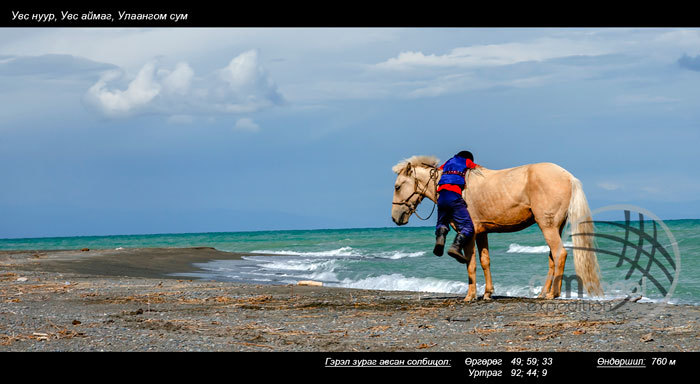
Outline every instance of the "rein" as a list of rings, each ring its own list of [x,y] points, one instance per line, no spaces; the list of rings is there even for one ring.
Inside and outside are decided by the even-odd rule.
[[[431,217],[435,210],[436,203],[434,203],[433,207],[429,215],[425,219],[419,216],[416,210],[419,203],[414,205],[408,201],[417,193],[421,197],[421,201],[425,197],[425,193],[431,181],[436,178],[439,169],[435,167],[428,164],[423,164],[426,165],[431,166],[430,176],[426,184],[421,192],[419,192],[418,187],[418,181],[416,173],[414,167],[414,192],[403,202],[397,203],[392,201],[392,204],[397,205],[407,205],[410,211],[408,215],[413,214],[421,220],[427,220]],[[436,183],[436,196],[437,194],[437,181]]]

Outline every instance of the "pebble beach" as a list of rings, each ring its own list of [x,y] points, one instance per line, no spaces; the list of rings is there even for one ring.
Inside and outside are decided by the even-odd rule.
[[[692,305],[635,302],[631,301],[553,300],[499,296],[490,301],[464,302],[462,295],[290,285],[248,284],[184,278],[173,274],[197,271],[195,263],[243,256],[206,247],[192,248],[149,248],[116,250],[0,251],[0,351],[341,351],[345,352],[404,351],[448,352],[457,351],[504,352],[609,351],[655,351],[672,352],[700,350],[700,307]]]

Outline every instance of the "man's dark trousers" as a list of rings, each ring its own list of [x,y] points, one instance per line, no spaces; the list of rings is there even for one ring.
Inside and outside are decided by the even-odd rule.
[[[464,233],[469,238],[474,232],[474,228],[466,203],[460,194],[450,191],[440,191],[438,198],[438,216],[437,220],[436,231],[442,226],[449,228],[450,223],[452,220],[457,228],[458,233]]]

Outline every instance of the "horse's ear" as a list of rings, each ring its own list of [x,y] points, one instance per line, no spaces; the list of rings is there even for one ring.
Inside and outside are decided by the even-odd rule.
[[[411,170],[412,166],[413,165],[409,162],[407,162],[406,165],[405,169],[407,173],[408,172]]]

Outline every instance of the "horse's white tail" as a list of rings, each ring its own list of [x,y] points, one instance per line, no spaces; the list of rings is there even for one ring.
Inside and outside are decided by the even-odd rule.
[[[600,271],[596,254],[593,250],[595,245],[593,236],[594,232],[594,227],[589,206],[580,181],[571,175],[571,185],[572,189],[570,201],[568,209],[568,219],[571,229],[572,240],[574,248],[573,250],[576,273],[581,280],[588,294],[598,296],[603,296],[603,291],[600,284]]]

